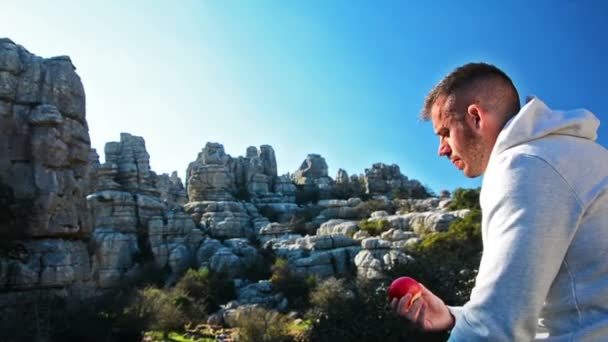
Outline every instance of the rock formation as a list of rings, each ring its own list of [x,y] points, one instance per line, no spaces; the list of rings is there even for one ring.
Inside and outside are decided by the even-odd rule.
[[[371,168],[365,170],[365,177],[366,193],[373,195],[379,195],[394,194],[398,192],[400,196],[409,198],[414,197],[418,198],[423,197],[428,197],[427,191],[421,183],[415,180],[410,180],[400,172],[399,166],[395,164],[389,165],[382,163],[374,163]]]
[[[122,133],[119,142],[110,142],[105,145],[106,163],[98,166],[94,173],[95,191],[87,197],[93,220],[94,231],[91,239],[93,247],[92,266],[93,278],[100,288],[110,288],[116,286],[124,279],[137,272],[142,265],[135,260],[141,260],[143,255],[151,255],[159,269],[167,267],[175,274],[179,274],[194,265],[195,254],[203,238],[202,232],[196,227],[190,216],[183,212],[179,203],[172,202],[173,199],[182,200],[185,192],[179,192],[183,187],[176,174],[159,189],[159,177],[150,169],[149,158],[143,138]],[[166,198],[160,198],[164,192]]]
[[[85,111],[85,95],[83,86],[69,57],[63,56],[45,59],[34,55],[8,39],[0,39],[0,146],[0,185],[2,189],[2,213],[0,225],[0,280],[3,290],[0,296],[0,314],[5,322],[19,322],[37,319],[44,320],[48,311],[37,312],[41,298],[48,298],[51,294],[64,297],[81,298],[91,295],[94,289],[91,279],[90,264],[87,243],[92,227],[85,197],[90,188],[89,159],[91,150]]]
[[[325,193],[329,192],[334,183],[332,179],[328,175],[328,167],[324,158],[317,154],[309,154],[298,169],[294,173],[292,176],[292,180],[295,184],[309,189],[311,188],[315,188]]]
[[[196,160],[189,165],[186,176],[186,184],[189,202],[214,201],[248,200],[267,203],[288,202],[294,202],[295,187],[283,177],[278,177],[275,153],[270,145],[261,145],[260,150],[252,146],[247,149],[245,157],[233,158],[225,153],[223,145],[208,142],[199,154]]]

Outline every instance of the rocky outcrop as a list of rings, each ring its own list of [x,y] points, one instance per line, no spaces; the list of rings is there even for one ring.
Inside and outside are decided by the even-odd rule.
[[[5,322],[18,322],[27,326],[27,319],[36,317],[39,299],[57,295],[76,299],[90,296],[94,290],[91,278],[91,265],[87,244],[92,228],[85,197],[90,188],[90,142],[85,114],[85,94],[83,86],[69,57],[40,58],[8,39],[0,39],[0,185],[2,189],[2,214],[0,225],[0,283],[3,290],[0,296],[0,314]]]
[[[211,238],[207,238],[200,246],[196,254],[196,263],[198,267],[205,268],[224,274],[231,278],[236,278],[240,276],[256,264],[261,256],[255,247],[252,246],[247,239],[242,239],[238,238],[225,240],[224,242]]]
[[[289,240],[295,238],[302,237],[298,234],[295,234],[294,230],[291,225],[278,223],[274,222],[275,223],[270,223],[260,229],[258,233],[258,239],[261,245],[263,246],[270,241],[283,240]]]
[[[16,199],[26,206],[28,215],[20,224],[19,233],[24,237],[86,237],[92,231],[84,197],[89,186],[89,164],[90,142],[85,114],[85,96],[82,84],[70,59],[64,56],[44,59],[31,54],[24,48],[7,39],[0,39],[0,146],[0,179],[12,187]]]
[[[177,176],[177,172],[175,170],[170,176],[167,174],[162,174],[158,176],[156,186],[160,193],[160,198],[165,201],[170,203],[174,203],[183,206],[187,201],[187,196],[186,191],[181,179]]]
[[[341,169],[338,169],[336,177],[335,182],[337,185],[347,185],[350,183],[350,179],[347,172],[343,169],[339,168]]]
[[[292,181],[297,185],[307,188],[315,188],[326,193],[330,191],[334,183],[334,182],[328,175],[328,167],[324,158],[317,154],[309,154],[297,171],[296,170],[292,176]]]
[[[191,217],[183,212],[180,205],[172,200],[183,200],[183,193],[179,190],[181,183],[174,172],[173,178],[159,177],[150,169],[149,158],[143,138],[122,133],[119,142],[110,142],[105,145],[106,162],[100,166],[97,161],[92,164],[98,165],[94,172],[94,192],[87,197],[94,227],[91,242],[94,247],[92,257],[92,276],[100,288],[111,288],[132,275],[136,274],[141,267],[142,255],[151,255],[158,267],[170,269],[175,274],[179,274],[194,265],[195,254],[203,238],[201,231],[197,229]],[[168,180],[164,188],[160,179]]]
[[[324,222],[331,219],[356,219],[360,217],[361,213],[357,210],[357,206],[362,203],[361,199],[357,198],[351,198],[347,200],[322,200],[318,202],[318,206],[323,208],[319,215],[315,219],[314,221],[319,222]]]
[[[399,215],[394,215],[373,217],[368,220],[387,220],[391,227],[407,231],[413,231],[418,235],[423,235],[429,233],[447,231],[450,225],[455,219],[464,217],[470,210],[459,210],[461,211],[445,212],[436,211],[422,212],[415,212]]]
[[[335,235],[339,234],[344,235],[349,237],[353,237],[355,233],[359,230],[357,223],[357,221],[353,221],[338,219],[332,219],[328,221],[321,224],[317,231],[317,235]]]
[[[370,237],[362,240],[361,245],[363,249],[357,254],[354,260],[357,270],[357,277],[365,279],[385,279],[387,271],[395,265],[406,263],[412,258],[402,250],[402,245],[410,238],[416,238],[407,234],[393,233],[389,237],[399,240],[387,240],[389,236],[377,237]]]
[[[186,204],[184,208],[186,213],[190,215],[203,231],[212,237],[219,239],[240,238],[244,237],[251,238],[255,237],[255,232],[252,222],[252,217],[250,216],[246,207],[243,203],[230,201],[205,201],[201,202],[191,202]]]
[[[176,274],[183,274],[188,268],[193,267],[198,264],[195,259],[196,253],[201,243],[205,238],[203,234],[195,225],[190,216],[182,212],[167,212],[164,217],[154,217],[148,223],[148,233],[149,245],[155,260],[157,267],[162,268],[169,267]]]
[[[349,273],[354,267],[353,261],[355,256],[361,248],[358,242],[344,235],[320,235],[316,236],[307,236],[295,239],[278,241],[272,245],[272,249],[275,251],[276,255],[287,259],[291,268],[295,274],[305,277],[311,275],[323,278],[342,275]]]
[[[364,178],[366,189],[366,193],[373,195],[384,195],[388,194],[393,195],[398,195],[404,198],[412,198],[429,197],[425,188],[420,182],[414,180],[410,180],[400,172],[399,166],[395,164],[389,165],[382,163],[374,163],[371,168],[365,170],[365,174]]]
[[[270,145],[262,145],[259,150],[252,146],[247,148],[246,157],[233,158],[225,152],[222,144],[208,142],[199,154],[196,160],[189,165],[186,176],[186,184],[189,202],[212,201],[251,200],[255,202],[260,201],[265,203],[287,201],[294,201],[295,188],[286,183],[284,178],[278,177],[275,153]]]

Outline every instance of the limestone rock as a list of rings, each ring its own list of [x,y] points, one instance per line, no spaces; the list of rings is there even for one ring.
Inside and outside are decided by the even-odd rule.
[[[149,165],[150,157],[145,146],[145,142],[143,138],[126,133],[120,133],[120,142],[108,142],[105,146],[105,158],[107,163],[112,163],[117,165],[117,172],[116,181],[128,192],[145,194],[157,197],[159,193],[155,186],[156,180],[156,174],[152,172]]]
[[[156,185],[160,193],[160,198],[170,203],[174,203],[178,204],[182,206],[187,202],[187,196],[184,185],[181,180],[177,175],[176,170],[170,176],[166,174],[162,174],[158,177]]]
[[[273,244],[272,248],[277,255],[287,259],[292,270],[297,274],[304,277],[311,275],[323,278],[331,276],[341,275],[349,273],[354,267],[353,261],[355,256],[361,249],[358,242],[344,235],[325,235],[321,236],[309,236],[288,240],[278,241]]]
[[[223,273],[233,278],[240,276],[244,272],[255,264],[260,257],[258,251],[245,239],[232,239],[226,240],[223,244],[219,241],[214,239],[206,239],[201,245],[196,255],[198,267],[206,267],[214,271]]]
[[[253,146],[248,147],[245,157],[233,158],[225,153],[223,145],[216,143],[207,143],[205,147],[194,162],[189,165],[186,177],[186,184],[189,201],[193,202],[200,201],[229,201],[236,198],[243,199],[250,197],[273,197],[273,202],[277,195],[273,194],[278,180],[275,152],[270,145],[262,145],[259,150]],[[285,196],[293,196],[285,188]],[[281,184],[278,189],[282,191],[285,186]],[[281,199],[282,194],[277,197]]]
[[[16,199],[29,208],[29,215],[20,226],[23,236],[58,237],[86,237],[92,230],[86,207],[85,195],[89,188],[90,170],[89,160],[90,146],[87,123],[84,117],[84,94],[80,81],[69,60],[35,58],[25,49],[4,39],[0,44],[0,60],[4,60],[6,70],[0,72],[0,147],[0,179],[13,188]],[[18,89],[23,89],[30,68],[35,68],[45,76],[31,85],[34,94],[31,101],[18,96]],[[22,72],[11,74],[17,64]],[[15,59],[14,51],[18,51],[18,64]],[[5,57],[1,53],[10,54]]]
[[[323,223],[317,231],[317,235],[334,235],[339,234],[351,237],[355,236],[354,235],[359,229],[356,221],[350,221],[339,219],[332,219],[324,223]]]
[[[422,184],[415,180],[410,180],[400,172],[399,166],[395,164],[389,165],[382,163],[374,163],[371,168],[365,169],[365,173],[364,180],[366,188],[366,193],[373,195],[393,194],[397,190],[401,195],[409,198],[414,197],[424,197],[428,196],[426,190]]]
[[[79,283],[90,281],[90,263],[86,245],[81,241],[72,241],[60,239],[42,239],[27,241],[14,241],[13,243],[20,251],[15,257],[9,258],[4,256],[0,257],[0,281],[3,288],[10,290],[46,289],[66,287]]]
[[[184,213],[178,212],[168,212],[166,217],[153,217],[148,223],[148,236],[150,247],[157,265],[162,268],[169,266],[173,273],[178,274],[182,273],[194,264],[195,258],[195,254],[204,238],[202,232],[195,227],[194,223],[190,217]]]
[[[333,180],[328,175],[328,167],[324,158],[317,154],[309,154],[298,170],[296,170],[292,176],[292,180],[295,184],[311,188],[316,188],[324,192],[328,192],[334,184]]]
[[[185,205],[184,210],[198,223],[204,228],[204,231],[214,238],[230,238],[253,237],[255,233],[251,222],[251,218],[243,204],[238,202],[224,202],[205,201],[201,202],[190,202]]]
[[[267,225],[259,229],[258,234],[258,240],[262,246],[268,242],[272,240],[284,239],[293,239],[302,236],[298,234],[295,234],[291,226],[286,224],[276,223],[268,223]]]
[[[350,183],[350,179],[347,172],[344,170],[340,168],[341,169],[338,169],[336,177],[336,184],[343,185],[347,185]]]

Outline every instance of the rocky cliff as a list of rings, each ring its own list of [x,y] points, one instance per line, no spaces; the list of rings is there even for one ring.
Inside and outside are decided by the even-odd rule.
[[[275,152],[271,146],[248,147],[244,156],[230,157],[219,143],[207,143],[187,169],[184,185],[176,173],[157,175],[150,167],[150,158],[143,138],[122,132],[119,140],[104,145],[105,162],[100,165],[98,152],[91,148],[85,112],[85,91],[69,57],[40,58],[7,39],[0,39],[0,173],[0,284],[0,311],[7,326],[16,320],[40,321],[40,306],[49,297],[84,299],[110,291],[134,280],[149,266],[164,276],[168,286],[189,268],[206,268],[234,279],[239,291],[238,299],[219,315],[230,316],[230,310],[242,304],[262,303],[287,308],[284,296],[276,293],[268,281],[251,284],[244,278],[262,259],[263,252],[285,258],[296,275],[326,277],[354,274],[364,278],[382,278],[384,272],[396,262],[408,262],[407,250],[423,234],[445,230],[451,221],[463,213],[445,211],[445,200],[436,199],[418,200],[412,198],[428,196],[421,183],[402,175],[397,165],[375,164],[360,175],[350,175],[340,168],[335,180],[329,177],[327,161],[319,154],[309,154],[294,174],[278,175]],[[391,229],[373,238],[360,227],[381,220]],[[394,213],[396,208],[408,208],[410,212]]]

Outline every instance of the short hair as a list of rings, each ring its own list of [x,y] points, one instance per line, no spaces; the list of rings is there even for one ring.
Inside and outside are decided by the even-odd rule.
[[[504,111],[507,113],[500,113],[510,117],[515,115],[520,109],[519,95],[512,81],[505,72],[493,65],[485,63],[469,63],[457,68],[440,81],[428,94],[425,100],[423,108],[420,115],[420,119],[426,121],[431,120],[431,110],[433,105],[439,97],[445,96],[449,97],[454,95],[458,92],[464,91],[469,89],[481,82],[493,80],[499,80],[500,84],[506,87],[506,92],[511,94],[500,94],[501,102],[504,102]]]

